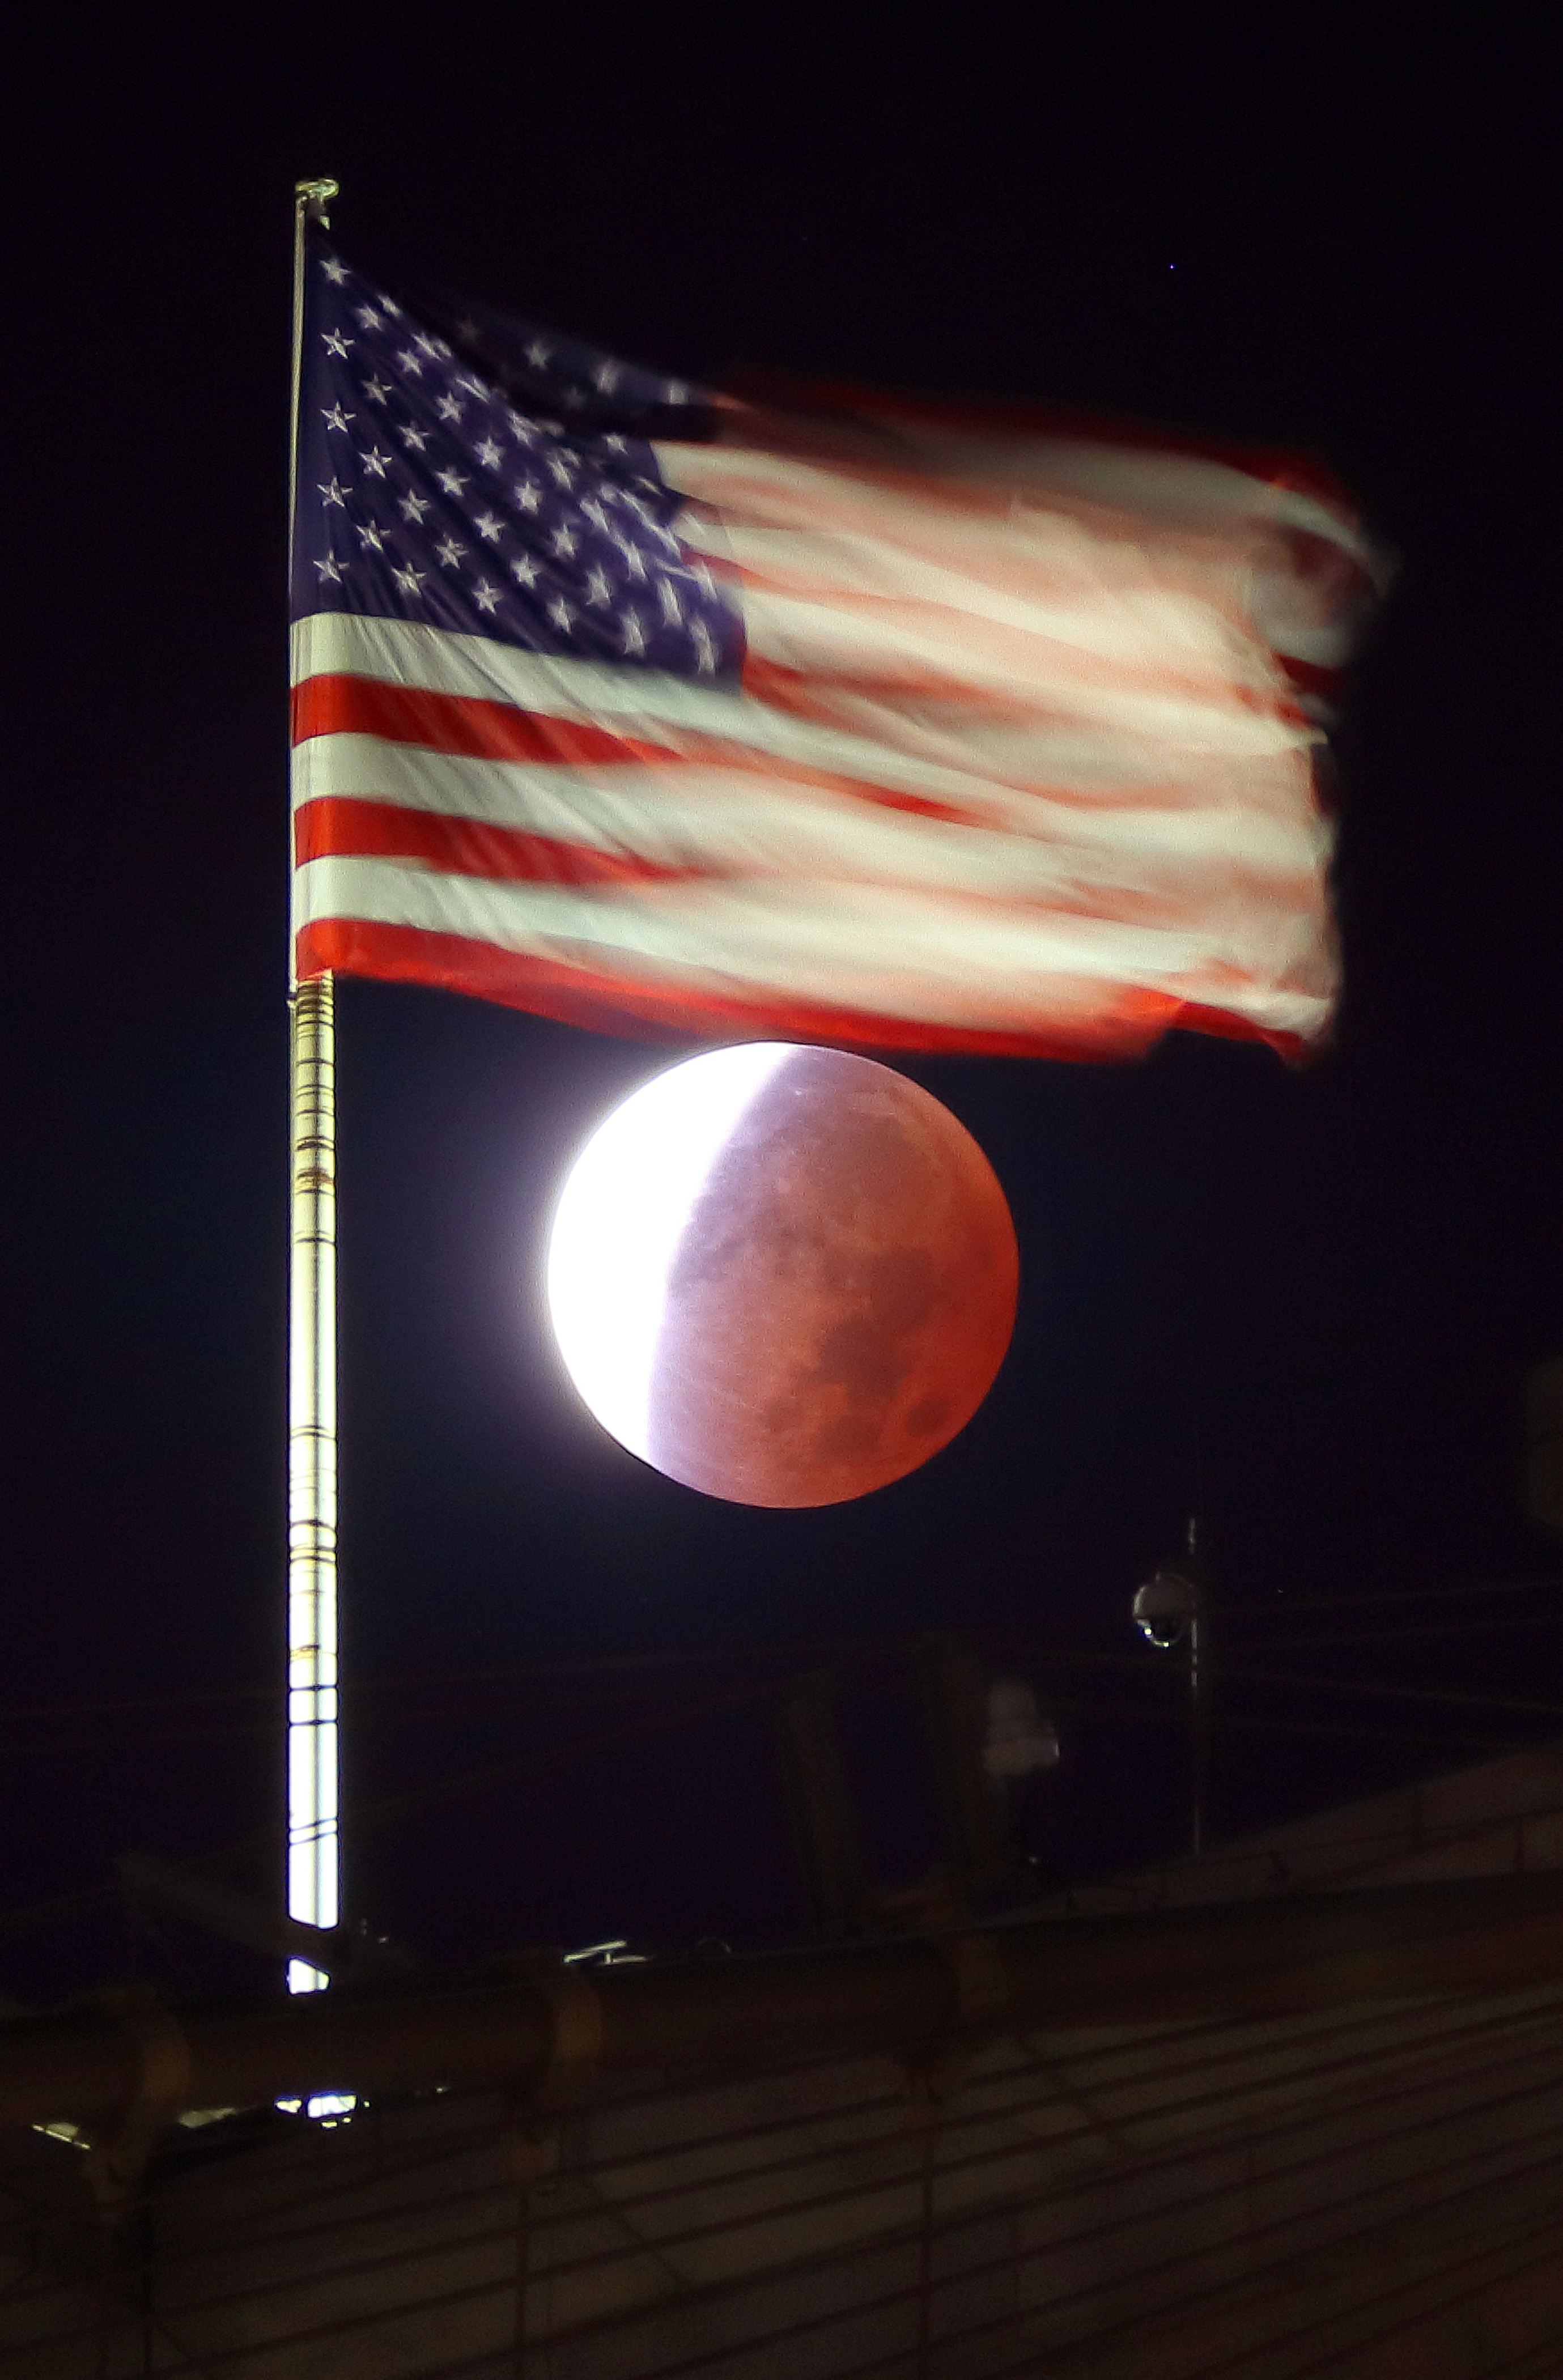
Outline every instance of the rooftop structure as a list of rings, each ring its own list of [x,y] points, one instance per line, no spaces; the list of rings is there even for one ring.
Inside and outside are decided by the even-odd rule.
[[[1349,2374],[1399,2380],[1521,2380],[1563,2369],[1563,2287],[1554,2246],[1563,2194],[1563,1747],[1545,1747],[1297,1823],[985,1928],[777,1955],[574,1969],[537,1957],[438,1985],[429,1979],[205,2010],[118,2005],[14,2022],[0,2038],[6,2225],[0,2367],[22,2380],[103,2380],[152,2372],[373,2380],[662,2380],[696,2372],[738,2380],[963,2380],[1037,2371],[1093,2380]],[[349,2118],[321,2124],[272,2103],[308,2089],[359,2095]],[[249,2103],[218,2112],[194,2104],[213,2081],[249,2075]]]

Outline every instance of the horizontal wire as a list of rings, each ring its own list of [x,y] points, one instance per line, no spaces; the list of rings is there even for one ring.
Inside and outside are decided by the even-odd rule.
[[[475,1771],[462,1771],[382,1800],[344,1805],[338,1825],[405,1815],[448,1795],[456,1795],[619,1743],[630,1730],[619,1730],[537,1748]],[[1482,1737],[1461,1730],[1393,1730],[1333,1722],[1273,1719],[1218,1709],[1210,1714],[1214,1727],[1251,1732],[1342,1736],[1389,1746],[1430,1744],[1503,1755],[1548,1746],[1550,1739]],[[0,1912],[0,1938],[14,1937],[118,1903],[124,1889],[115,1879]],[[280,1821],[235,1839],[212,1850],[172,1863],[194,1874],[244,1861],[289,1838],[287,1825]],[[674,1713],[660,1714],[634,1731],[640,1733],[671,1730],[722,1710],[738,1708],[757,1699],[756,1689],[747,1688]],[[1060,1701],[1058,1707],[1065,1715],[1113,1718],[1131,1724],[1169,1725],[1184,1723],[1178,1712],[1124,1712],[1112,1706]]]
[[[463,1770],[399,1793],[345,1804],[335,1819],[312,1829],[290,1828],[285,1820],[257,1829],[214,1851],[173,1864],[195,1873],[235,1861],[285,1840],[297,1843],[320,1839],[343,1825],[374,1826],[511,1777],[615,1746],[633,1735],[642,1737],[669,1730],[721,1710],[739,1708],[755,1699],[754,1688],[746,1687],[609,1731],[539,1747],[475,1770]],[[0,1915],[0,1937],[30,1929],[33,1925],[118,1900],[123,1889],[117,1881]]]
[[[1276,1605],[1232,1605],[1222,1608],[1231,1615],[1277,1617],[1299,1611],[1340,1609],[1369,1610],[1413,1602],[1450,1602],[1473,1597],[1563,1589],[1563,1573],[1540,1573],[1522,1579],[1470,1582],[1453,1586],[1424,1587],[1320,1597],[1279,1595]]]
[[[64,1738],[52,1734],[34,1742],[0,1742],[0,1758],[7,1753],[34,1760],[53,1755],[79,1761],[86,1753],[107,1756],[142,1750],[160,1754],[183,1745],[240,1742],[273,1736],[271,1725],[240,1724],[179,1730],[136,1738]],[[1218,1706],[1209,1714],[1214,1726],[1264,1732],[1343,1735],[1383,1742],[1384,1730],[1324,1720],[1310,1720],[1221,1711]],[[1048,1698],[1052,1714],[1109,1718],[1134,1725],[1187,1725],[1185,1709],[1136,1708],[1055,1694]],[[1499,1751],[1514,1748],[1517,1739],[1472,1734],[1462,1728],[1433,1731],[1399,1730],[1392,1740],[1411,1743],[1464,1744]],[[397,1725],[440,1727],[474,1724],[472,1714],[444,1712],[395,1720]],[[1494,1699],[1484,1708],[1550,1713],[1553,1707]],[[735,1689],[733,1703],[715,1702],[710,1708],[721,1709],[757,1700],[764,1689]],[[364,1720],[343,1720],[361,1734],[380,1723],[391,1723],[391,1714],[376,1714]],[[1479,1698],[1412,1692],[1408,1698],[1466,1703]],[[1392,1697],[1408,1690],[1349,1685],[1339,1689],[1345,1692],[1380,1691]],[[502,1722],[514,1728],[517,1715],[509,1712]],[[1236,1673],[1241,1682],[1255,1682],[1251,1673]],[[279,1712],[274,1732],[280,1733],[285,1723]],[[1261,1682],[1289,1682],[1271,1678]]]
[[[160,1729],[139,1735],[115,1736],[97,1730],[86,1737],[61,1736],[54,1730],[35,1741],[15,1733],[0,1748],[33,1759],[53,1753],[78,1757],[84,1753],[114,1754],[139,1749],[162,1751],[181,1744],[266,1738],[285,1725],[285,1697],[278,1697],[273,1713],[265,1718],[181,1730]],[[1335,1681],[1240,1669],[1223,1661],[1217,1674],[1222,1680],[1361,1694],[1375,1693],[1432,1702],[1563,1718],[1563,1705],[1518,1700],[1499,1695],[1476,1695],[1430,1687],[1376,1686],[1363,1681]],[[342,1720],[358,1730],[472,1725],[475,1718],[512,1727],[534,1715],[507,1704],[484,1711],[471,1704],[410,1711],[343,1711]],[[1147,1682],[1177,1685],[1182,1670],[1156,1657],[1132,1653],[1105,1656],[1068,1666],[1129,1670]],[[1163,1710],[1093,1703],[1056,1693],[1048,1697],[1054,1708],[1158,1722],[1167,1716]],[[748,1681],[727,1691],[743,1700],[754,1700],[791,1682],[782,1677],[772,1681]],[[1217,1724],[1270,1725],[1272,1720],[1216,1711]],[[639,1708],[644,1698],[598,1698],[593,1706]],[[1329,1729],[1329,1721],[1275,1722],[1278,1726]]]
[[[1266,1654],[1340,1647],[1356,1647],[1377,1645],[1404,1646],[1409,1644],[1472,1636],[1489,1637],[1497,1633],[1544,1627],[1563,1635],[1563,1611],[1545,1611],[1485,1618],[1478,1621],[1460,1620],[1422,1624],[1413,1633],[1402,1630],[1345,1634],[1339,1633],[1266,1641],[1262,1648]]]
[[[436,1685],[474,1683],[497,1692],[508,1682],[578,1672],[672,1667],[683,1663],[779,1656],[794,1640],[756,1639],[700,1647],[541,1657],[527,1662],[443,1672],[417,1670],[343,1681],[337,1690],[345,1696],[366,1696],[412,1686],[423,1691]],[[43,1705],[23,1705],[0,1709],[0,1722],[12,1724],[26,1720],[108,1715],[124,1710],[174,1708],[250,1700],[285,1703],[285,1687],[273,1684],[207,1689],[170,1695],[124,1696]],[[796,1640],[806,1649],[813,1640]]]
[[[866,1633],[812,1637],[721,1640],[699,1645],[576,1652],[443,1672],[415,1669],[344,1681],[338,1690],[345,1698],[392,1693],[409,1685],[425,1692],[431,1686],[473,1684],[490,1692],[526,1679],[737,1660],[784,1659],[832,1653],[841,1658],[908,1654],[914,1642],[907,1634]],[[1524,1579],[1354,1596],[1284,1597],[1284,1609],[1247,1604],[1216,1605],[1214,1615],[1224,1621],[1270,1621],[1307,1610],[1347,1609],[1363,1612],[1410,1602],[1470,1599],[1473,1596],[1563,1590],[1563,1573]],[[0,1708],[0,1721],[7,1725],[64,1718],[108,1716],[121,1711],[189,1707],[247,1700],[281,1703],[283,1691],[270,1683],[213,1688],[174,1694],[107,1697]],[[1057,1627],[1128,1633],[1129,1620],[1093,1613],[1058,1614]],[[974,1632],[987,1641],[1027,1644],[1041,1652],[1066,1655],[1075,1648],[1067,1637],[1020,1640],[1002,1627]]]
[[[1497,1755],[1551,1743],[1552,1737],[1497,1737],[1477,1734],[1458,1727],[1437,1730],[1373,1727],[1344,1721],[1305,1720],[1222,1710],[1218,1703],[1206,1714],[1212,1730],[1309,1737],[1342,1737],[1387,1745],[1436,1746],[1487,1752]],[[1056,1717],[1085,1717],[1116,1720],[1122,1725],[1189,1728],[1186,1700],[1170,1709],[1128,1710],[1120,1706],[1056,1695],[1048,1700],[1050,1709]]]
[[[1460,1690],[1292,1675],[1226,1667],[1221,1674],[1239,1682],[1279,1685],[1309,1691],[1369,1697],[1384,1697],[1490,1710],[1503,1710],[1563,1719],[1563,1704],[1464,1692]]]
[[[158,1726],[132,1734],[111,1734],[99,1730],[87,1736],[66,1736],[52,1729],[31,1739],[17,1731],[0,1744],[0,1757],[9,1753],[34,1760],[55,1753],[79,1758],[84,1753],[162,1752],[183,1745],[276,1740],[289,1727],[285,1696],[278,1699],[274,1711],[267,1717],[176,1728]],[[482,1723],[512,1730],[539,1717],[539,1712],[509,1705],[447,1706],[421,1711],[339,1709],[337,1722],[361,1739],[378,1730],[460,1728],[466,1731]],[[639,1712],[647,1706],[645,1694],[630,1696],[597,1695],[588,1707],[596,1716],[611,1711]],[[728,1690],[749,1699],[768,1689],[750,1681]],[[557,1716],[558,1701],[556,1696],[539,1707],[551,1718]],[[340,1693],[340,1689],[303,1689],[309,1693]]]
[[[341,1823],[380,1823],[551,1764],[605,1750],[635,1736],[677,1728],[756,1700],[764,1688],[752,1681],[745,1686],[696,1705],[591,1736],[538,1747],[475,1770],[465,1770],[383,1798],[350,1804],[341,1812]],[[1226,1669],[1225,1674],[1241,1682],[1470,1707],[1563,1718],[1563,1706],[1428,1689],[1370,1685],[1359,1681],[1326,1681]],[[1211,1715],[1216,1727],[1249,1731],[1347,1735],[1409,1744],[1437,1742],[1501,1754],[1529,1748],[1529,1740],[1494,1739],[1448,1731],[1436,1736],[1399,1730],[1387,1740],[1382,1729],[1356,1729],[1339,1722],[1286,1719],[1225,1711],[1218,1706]],[[115,1881],[0,1913],[0,1938],[43,1926],[115,1902],[122,1889]],[[282,1840],[288,1830],[279,1822],[179,1864],[194,1872],[250,1855]],[[1133,1723],[1173,1724],[1178,1715],[1162,1712],[1123,1712],[1111,1706],[1060,1700],[1060,1708],[1079,1716],[1111,1717]],[[1134,1663],[1147,1676],[1154,1673],[1147,1665]]]

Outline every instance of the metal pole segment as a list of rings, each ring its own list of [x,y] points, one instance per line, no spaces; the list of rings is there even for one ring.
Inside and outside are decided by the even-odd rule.
[[[287,1620],[288,1672],[286,1906],[290,1917],[317,1927],[335,1927],[340,1911],[337,1546],[335,1056],[333,981],[330,974],[298,984],[290,930],[291,1087],[291,1219],[288,1408]],[[319,179],[296,185],[289,490],[289,566],[291,578],[305,303],[306,228],[338,189],[333,179]],[[295,1992],[322,1989],[329,1980],[324,1973],[297,1957],[287,1965],[287,1985]]]

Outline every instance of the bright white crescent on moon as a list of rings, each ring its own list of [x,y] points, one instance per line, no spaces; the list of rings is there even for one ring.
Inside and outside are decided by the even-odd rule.
[[[789,1044],[749,1044],[710,1052],[653,1078],[614,1110],[587,1143],[570,1173],[558,1206],[548,1256],[547,1293],[552,1327],[567,1368],[588,1408],[622,1444],[648,1463],[653,1377],[669,1279],[682,1240],[713,1163],[754,1096],[792,1052]]]

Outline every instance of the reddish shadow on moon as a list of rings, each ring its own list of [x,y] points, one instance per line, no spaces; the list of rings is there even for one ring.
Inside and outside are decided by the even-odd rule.
[[[646,1452],[659,1470],[711,1496],[763,1507],[815,1507],[854,1499],[908,1475],[955,1437],[977,1409],[996,1376],[1013,1330],[1019,1257],[1006,1198],[981,1148],[951,1112],[920,1087],[880,1063],[835,1050],[795,1048],[750,1099],[708,1168],[672,1255],[649,1381]]]

